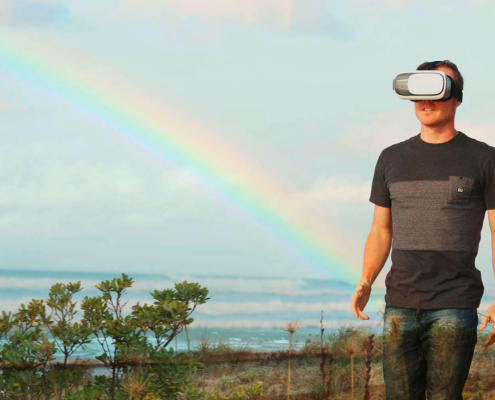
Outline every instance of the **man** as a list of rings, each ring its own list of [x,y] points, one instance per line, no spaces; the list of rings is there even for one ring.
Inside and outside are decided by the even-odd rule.
[[[383,369],[387,399],[392,400],[452,400],[462,400],[462,390],[468,374],[477,338],[477,310],[484,290],[480,273],[474,266],[485,212],[487,209],[492,241],[492,259],[495,273],[495,148],[471,138],[455,129],[455,113],[462,100],[463,79],[456,65],[448,61],[422,63],[417,70],[441,70],[453,80],[457,90],[453,90],[454,96],[446,100],[421,100],[414,103],[416,115],[421,124],[420,134],[382,150],[375,168],[370,199],[375,205],[372,225],[365,247],[362,277],[351,299],[351,307],[356,317],[365,320],[370,319],[363,311],[368,301],[373,283],[386,261],[392,243],[392,266],[386,278]],[[482,330],[491,322],[495,321],[495,302],[487,311],[480,325]],[[486,345],[495,341],[494,324]]]

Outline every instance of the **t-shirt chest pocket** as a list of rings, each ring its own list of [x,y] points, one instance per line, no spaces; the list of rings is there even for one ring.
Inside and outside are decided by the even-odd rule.
[[[472,193],[474,184],[474,178],[467,177],[461,176],[449,176],[448,193],[447,202],[451,204],[467,204],[471,198]]]

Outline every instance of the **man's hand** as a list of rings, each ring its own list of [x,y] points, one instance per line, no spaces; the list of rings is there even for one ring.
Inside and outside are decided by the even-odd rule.
[[[369,299],[371,291],[371,285],[366,282],[360,282],[351,298],[351,307],[353,312],[356,317],[365,320],[369,320],[369,316],[363,313],[362,311],[365,307]]]
[[[483,331],[487,326],[490,322],[492,326],[491,331],[486,342],[485,343],[485,348],[489,346],[495,342],[495,303],[493,303],[488,309],[482,319],[480,326],[480,331]]]
[[[371,291],[371,286],[381,270],[389,254],[392,238],[392,225],[391,208],[375,205],[374,214],[371,230],[366,241],[364,254],[363,267],[363,271],[360,282],[351,298],[351,308],[355,316],[363,320],[369,320],[369,316],[362,312],[366,305],[369,299]]]

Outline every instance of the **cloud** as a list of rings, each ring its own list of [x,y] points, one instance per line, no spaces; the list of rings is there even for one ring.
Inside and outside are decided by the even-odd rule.
[[[314,34],[325,34],[344,39],[352,38],[352,33],[349,27],[330,13],[328,9],[328,3],[324,0],[252,0],[240,2],[234,2],[227,0],[166,0],[159,3],[151,0],[144,1],[132,0],[124,0],[118,13],[121,18],[152,18],[156,21],[164,21],[176,25],[181,23],[183,19],[190,17],[197,17],[217,19],[236,22],[248,26],[255,26],[275,32],[294,32]]]
[[[14,114],[23,113],[29,110],[28,106],[20,102],[14,101],[13,100],[0,97],[0,114]],[[0,25],[2,24],[1,13],[1,8],[0,11]]]
[[[349,125],[347,130],[337,138],[336,145],[341,148],[337,150],[343,152],[349,156],[353,155],[359,157],[368,158],[375,161],[381,151],[385,148],[391,145],[405,140],[420,133],[420,124],[415,115],[414,109],[407,107],[399,110],[387,110],[377,114],[367,120],[357,123]],[[495,141],[493,133],[495,126],[493,123],[476,120],[472,118],[467,118],[462,115],[456,116],[456,129],[461,130],[469,136],[491,145],[495,145]]]
[[[362,181],[359,177],[350,175],[337,175],[319,179],[315,183],[308,191],[298,195],[298,202],[308,203],[312,206],[327,202],[338,203],[358,203],[367,202],[371,187],[371,182],[367,181]]]
[[[337,146],[342,146],[342,151],[350,157],[353,156],[376,159],[381,151],[385,148],[395,143],[406,140],[420,132],[420,126],[414,114],[414,110],[409,109],[391,110],[380,113],[368,120],[350,125],[348,129],[341,135],[337,138]]]
[[[456,123],[456,127],[467,135],[475,139],[486,143],[492,146],[495,146],[495,138],[493,134],[495,129],[495,125],[491,123],[474,122],[467,120],[463,119]]]
[[[341,238],[348,237],[348,240],[356,240],[361,234],[356,226],[362,225],[362,221],[369,212],[370,204],[368,200],[371,189],[371,180],[370,173],[366,179],[357,175],[345,174],[336,174],[336,175],[317,178],[315,182],[311,187],[297,191],[287,195],[287,200],[296,205],[305,215],[317,215],[319,219],[323,220],[332,226],[334,231],[338,230]]]
[[[361,0],[350,0],[349,3],[354,7],[366,8],[374,11],[381,10],[402,10],[408,8],[415,7],[413,6],[418,6],[418,2],[411,0],[377,0],[365,2]]]
[[[10,15],[10,5],[8,0],[0,2],[0,26],[5,25],[8,23]]]
[[[309,0],[299,1],[293,1],[288,25],[292,31],[303,33],[318,34],[326,34],[343,39],[348,39],[352,38],[353,34],[349,26],[345,24],[329,13],[325,6],[326,2],[319,0]]]
[[[402,109],[400,110],[386,111],[379,114],[366,121],[350,125],[346,132],[337,138],[337,146],[342,147],[342,151],[348,154],[360,157],[369,158],[375,160],[383,149],[391,145],[405,140],[420,133],[420,124],[414,114],[414,110],[408,109]],[[492,123],[478,122],[474,122],[470,119],[459,116],[456,120],[456,129],[461,130],[469,136],[492,145],[495,145],[493,133],[495,127]]]
[[[74,20],[71,11],[65,3],[61,2],[56,2],[45,0],[7,0],[0,8],[0,23],[6,24],[12,26],[42,28],[48,27],[53,28],[60,28],[67,27],[73,24]]]
[[[151,228],[161,226],[170,218],[170,208],[180,208],[187,212],[187,201],[180,201],[179,197],[193,198],[192,194],[196,193],[201,183],[188,168],[176,168],[163,171],[155,170],[145,172],[132,166],[102,162],[84,162],[49,159],[46,146],[33,144],[25,146],[20,152],[18,147],[11,145],[0,146],[0,152],[3,158],[3,165],[0,174],[0,190],[3,194],[0,199],[0,217],[1,225],[0,234],[23,234],[32,231],[32,227],[35,222],[39,234],[71,234],[67,230],[68,226],[77,227],[72,233],[76,231],[83,234],[86,228],[90,233],[103,227]]]

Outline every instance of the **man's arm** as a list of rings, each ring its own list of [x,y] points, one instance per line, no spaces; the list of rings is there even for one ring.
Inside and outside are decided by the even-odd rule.
[[[489,225],[491,233],[492,257],[492,268],[495,275],[495,209],[489,209],[491,210],[487,210]]]
[[[488,338],[486,342],[485,341],[485,346],[489,346],[491,344],[495,342],[495,303],[493,303],[488,309],[482,319],[480,326],[480,330],[484,330],[489,322],[492,324],[492,329]],[[492,260],[492,268],[495,274],[495,209],[491,209],[487,211],[488,218],[491,234]]]
[[[389,254],[392,236],[391,212],[391,208],[382,207],[375,205],[374,215],[371,229],[366,242],[364,254],[363,269],[361,282],[369,284],[371,286],[381,270]]]
[[[368,301],[371,291],[371,286],[382,269],[389,254],[392,237],[392,226],[391,209],[375,205],[373,221],[365,246],[362,277],[351,299],[351,307],[355,316],[361,319],[368,320],[368,316],[362,312]]]

